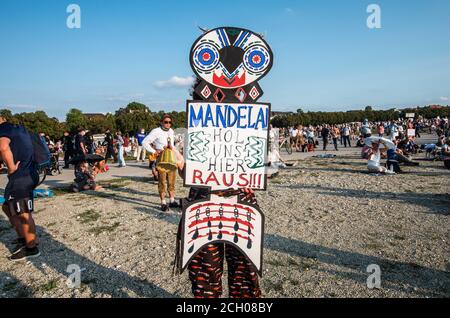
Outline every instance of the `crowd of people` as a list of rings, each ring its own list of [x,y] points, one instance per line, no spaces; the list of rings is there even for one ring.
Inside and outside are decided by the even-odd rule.
[[[311,152],[318,148],[320,143],[323,151],[327,151],[328,146],[332,143],[334,151],[339,151],[339,147],[361,147],[362,158],[368,160],[368,171],[379,173],[401,173],[400,164],[409,165],[420,165],[409,157],[423,151],[429,154],[433,154],[439,159],[443,160],[446,167],[449,168],[450,160],[449,148],[450,134],[448,118],[437,118],[433,119],[425,119],[421,118],[382,122],[370,122],[366,119],[362,122],[333,125],[326,124],[314,126],[308,126],[296,125],[278,130],[280,140],[278,145],[287,140],[292,150],[299,152]],[[280,155],[279,150],[274,145],[274,134],[270,133],[269,163],[272,167],[285,168],[286,164]],[[417,140],[424,131],[437,136],[437,143],[418,145]],[[379,161],[383,158],[387,159],[386,165],[382,168]]]

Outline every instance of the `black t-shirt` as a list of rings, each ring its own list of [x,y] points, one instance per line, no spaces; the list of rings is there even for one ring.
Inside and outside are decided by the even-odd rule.
[[[113,142],[113,138],[111,134],[109,133],[107,133],[105,137],[104,144],[105,145],[106,145],[108,149],[112,149],[114,144]]]
[[[15,163],[20,162],[18,169],[11,177],[30,175],[34,169],[33,160],[33,146],[32,142],[31,137],[26,129],[22,126],[18,125],[14,125],[10,123],[5,122],[0,125],[0,137],[5,137],[10,139],[10,147],[13,157]]]
[[[64,145],[64,149],[65,151],[69,151],[73,150],[73,140],[72,136],[68,135],[69,136],[64,136],[62,137],[62,141]]]
[[[330,130],[327,128],[323,128],[321,132],[322,137],[324,138],[328,138],[329,136]]]
[[[86,142],[84,136],[77,134],[75,140],[75,150],[80,153],[83,152],[83,148],[81,147],[81,143],[86,146]]]

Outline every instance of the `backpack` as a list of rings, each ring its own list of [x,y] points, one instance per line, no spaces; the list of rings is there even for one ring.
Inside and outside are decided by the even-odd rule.
[[[51,167],[52,163],[52,156],[45,140],[38,134],[29,132],[30,137],[32,142],[33,150],[33,164],[36,171],[39,175],[44,172],[44,178],[39,182],[37,186],[44,182],[47,172],[47,170]]]

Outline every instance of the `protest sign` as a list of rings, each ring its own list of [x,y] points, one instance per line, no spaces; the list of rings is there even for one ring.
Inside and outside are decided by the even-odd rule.
[[[187,102],[187,148],[185,152],[186,169],[185,174],[185,186],[209,187],[213,190],[248,188],[265,191],[267,183],[265,172],[266,168],[268,137],[270,113],[270,104],[253,104],[215,103],[192,101]]]

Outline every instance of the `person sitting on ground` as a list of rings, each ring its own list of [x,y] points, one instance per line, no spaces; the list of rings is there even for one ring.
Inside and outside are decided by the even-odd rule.
[[[99,191],[102,187],[97,185],[95,181],[95,172],[91,172],[90,166],[87,162],[83,161],[83,162],[79,163],[75,169],[75,177],[74,182],[71,187],[73,192],[78,192],[83,191],[90,190]]]
[[[358,141],[357,139],[356,147],[364,147],[365,143],[364,137],[361,135],[360,134]]]
[[[287,167],[286,163],[285,162],[281,157],[279,152],[274,145],[271,145],[268,158],[268,166],[273,169],[279,169],[279,168],[283,169]]]
[[[378,173],[391,174],[395,174],[395,173],[380,165],[381,156],[381,152],[386,150],[387,148],[385,142],[381,140],[380,142],[373,142],[369,152],[368,155],[368,169],[370,173]],[[384,148],[380,150],[380,144],[384,144]]]
[[[394,147],[396,159],[399,163],[402,163],[407,166],[417,166],[421,165],[417,162],[415,162],[405,155],[404,151],[398,147],[400,138],[397,138],[393,140],[393,142],[396,147],[395,149]]]

